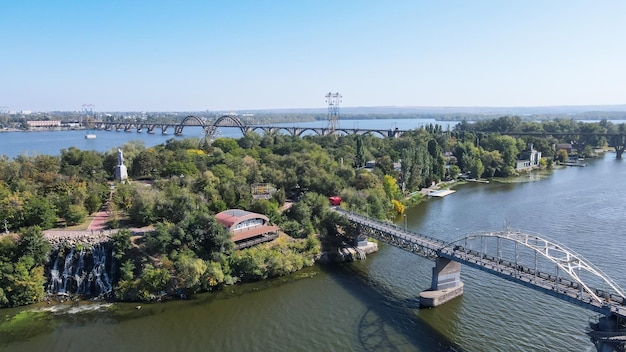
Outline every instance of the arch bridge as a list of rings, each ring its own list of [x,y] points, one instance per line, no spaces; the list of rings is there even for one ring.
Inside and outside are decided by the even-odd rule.
[[[557,298],[603,315],[599,322],[590,327],[594,330],[588,333],[597,344],[618,345],[626,342],[626,291],[598,268],[583,257],[559,243],[537,235],[511,230],[474,234],[449,242],[413,232],[395,225],[343,210],[339,208],[333,209],[347,218],[357,229],[357,243],[371,236],[380,241],[418,255],[435,260],[431,288],[420,294],[420,303],[426,302],[426,305],[436,306],[462,294],[463,284],[460,280],[460,265],[466,265]]]
[[[193,115],[188,115],[179,124],[169,123],[129,122],[122,121],[116,122],[94,121],[93,128],[99,130],[132,132],[134,130],[139,133],[146,130],[149,134],[160,128],[163,134],[167,134],[167,130],[170,128],[174,129],[174,135],[182,135],[185,126],[198,126],[202,128],[207,139],[213,139],[218,128],[238,128],[244,134],[248,132],[261,132],[270,134],[284,131],[288,134],[294,136],[301,136],[309,132],[319,136],[324,136],[333,134],[358,135],[372,134],[382,137],[391,137],[396,138],[407,132],[406,130],[392,129],[380,129],[338,128],[332,129],[324,127],[309,127],[258,125],[245,125],[237,116],[231,115],[223,115],[216,119],[212,124],[197,116]]]

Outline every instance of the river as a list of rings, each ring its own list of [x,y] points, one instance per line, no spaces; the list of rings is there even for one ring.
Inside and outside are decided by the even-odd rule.
[[[172,138],[180,139],[187,138],[204,138],[202,128],[197,126],[188,126],[183,128],[183,135],[179,136],[160,133],[160,129],[156,129],[154,134],[138,133],[134,130],[129,132],[119,131],[89,130],[75,130],[53,131],[47,130],[12,132],[0,132],[0,156],[4,154],[11,158],[21,155],[34,156],[42,154],[51,155],[59,155],[61,150],[73,146],[83,150],[92,150],[103,152],[114,150],[126,143],[133,141],[142,141],[146,147],[149,147],[163,143]],[[346,128],[391,129],[409,130],[432,124],[440,124],[444,129],[448,128],[452,129],[456,122],[444,121],[437,121],[433,119],[402,119],[386,120],[363,119],[342,121],[340,125]],[[319,128],[327,126],[327,121],[316,121],[268,124],[272,126],[287,127]],[[232,128],[218,127],[214,137],[225,137],[238,138],[243,135],[238,128]],[[96,138],[89,139],[85,138],[86,133],[96,134]],[[303,135],[315,134],[311,131],[306,131]],[[173,134],[173,129],[169,128],[168,132]],[[284,129],[279,133],[287,133]]]
[[[202,294],[189,300],[149,304],[136,304],[84,302],[54,306],[41,305],[3,310],[6,319],[23,310],[41,310],[37,318],[15,323],[11,328],[0,324],[0,350],[13,351],[384,351],[595,351],[594,347],[585,334],[589,319],[594,313],[549,296],[464,266],[461,274],[466,290],[462,297],[434,309],[420,309],[415,301],[419,292],[430,286],[432,261],[383,244],[380,250],[363,261],[339,265],[315,266],[287,277],[230,287],[221,292]],[[586,161],[588,167],[569,167],[489,184],[472,183],[456,187],[457,192],[446,197],[429,199],[407,212],[408,229],[446,240],[459,238],[469,233],[501,230],[504,226],[541,234],[566,245],[592,262],[622,286],[626,286],[626,245],[623,227],[626,193],[622,180],[626,178],[626,166],[610,152],[601,159]],[[403,219],[398,219],[398,225],[403,226]]]

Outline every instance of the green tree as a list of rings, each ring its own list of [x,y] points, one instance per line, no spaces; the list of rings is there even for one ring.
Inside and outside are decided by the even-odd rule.
[[[150,264],[146,264],[143,269],[142,274],[141,283],[142,281],[142,287],[149,292],[155,294],[159,293],[160,291],[164,291],[170,279],[169,271],[165,268],[156,268]]]
[[[24,204],[24,219],[23,226],[33,226],[37,225],[45,230],[53,227],[57,219],[56,211],[52,203],[46,198],[39,196],[30,196]]]
[[[92,214],[97,211],[99,210],[103,203],[101,198],[98,194],[94,193],[90,193],[85,200],[84,205],[85,209],[86,209],[88,214]]]
[[[64,217],[68,226],[72,226],[84,222],[87,216],[87,212],[83,206],[75,204],[69,205],[66,215],[64,213]]]
[[[116,259],[120,260],[126,255],[127,251],[132,248],[131,238],[131,234],[130,230],[126,229],[120,229],[115,233],[111,235],[111,239],[113,247],[113,255]]]
[[[221,253],[230,252],[234,246],[229,233],[226,228],[216,221],[214,216],[211,216],[203,212],[194,212],[187,217],[181,222],[180,226],[189,237],[189,242],[186,244],[195,252],[198,257],[206,260],[217,259]]]
[[[192,256],[193,253],[185,253],[180,255],[175,263],[176,275],[179,286],[188,289],[192,292],[198,292],[202,287],[201,277],[207,272],[207,264],[201,259]]]
[[[47,262],[49,253],[51,249],[50,243],[45,239],[39,226],[33,226],[28,228],[22,229],[18,248],[22,255],[27,255],[33,258],[33,263],[35,266],[44,264]]]

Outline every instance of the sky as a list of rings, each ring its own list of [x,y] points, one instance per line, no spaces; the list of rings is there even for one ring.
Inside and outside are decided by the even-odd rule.
[[[351,0],[246,1],[126,0],[89,1],[81,0],[7,0],[0,3],[0,106],[13,111],[78,111],[87,103],[96,111],[231,111],[290,108],[326,108],[325,96],[329,91],[342,93],[341,107],[398,106],[489,106],[493,107],[626,104],[626,0],[581,1],[577,0],[395,0],[391,1]]]

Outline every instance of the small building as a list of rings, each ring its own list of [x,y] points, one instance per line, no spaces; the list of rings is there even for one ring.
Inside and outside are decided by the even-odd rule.
[[[522,152],[519,158],[516,162],[516,166],[515,169],[520,171],[523,170],[530,170],[539,167],[540,163],[541,156],[541,152],[534,149],[533,144],[528,144],[528,150]]]
[[[28,120],[27,123],[28,127],[33,128],[49,128],[60,127],[61,125],[61,121],[59,120]]]
[[[236,249],[240,249],[250,247],[260,243],[271,241],[278,237],[279,226],[269,224],[269,218],[264,215],[243,210],[237,209],[229,209],[215,215],[217,221],[229,230],[232,239],[236,246]]]
[[[565,150],[569,155],[572,151],[572,144],[570,143],[558,143],[557,145],[556,143],[555,149],[556,151],[563,150]]]
[[[365,165],[365,169],[370,169],[370,170],[374,168],[376,165],[376,161],[374,160],[369,160],[371,161],[367,161]]]
[[[251,192],[254,200],[265,199],[270,199],[275,192],[277,191],[275,187],[271,184],[267,183],[256,183],[251,185]]]

